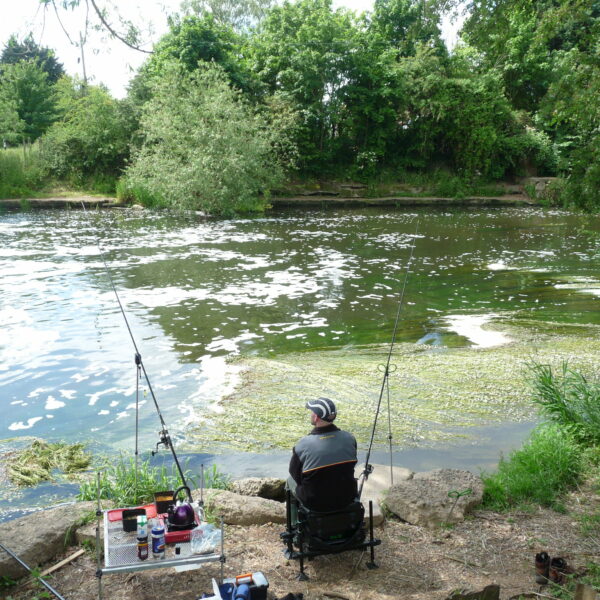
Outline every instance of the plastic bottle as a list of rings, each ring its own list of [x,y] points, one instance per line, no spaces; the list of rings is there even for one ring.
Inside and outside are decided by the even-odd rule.
[[[137,518],[137,538],[143,537],[147,538],[148,534],[147,525],[147,517],[144,515],[139,515]]]
[[[165,558],[165,542],[164,527],[158,522],[152,529],[151,533],[152,541],[152,550],[153,558],[161,560]]]
[[[137,537],[137,551],[138,559],[142,561],[147,559],[149,555],[149,551],[148,536]]]

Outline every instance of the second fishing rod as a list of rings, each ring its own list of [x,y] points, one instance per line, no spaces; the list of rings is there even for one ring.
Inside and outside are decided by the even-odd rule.
[[[361,479],[358,492],[358,496],[360,500],[365,481],[367,480],[373,469],[369,462],[372,449],[383,397],[386,387],[388,391],[388,409],[389,429],[388,438],[390,446],[390,479],[393,484],[392,440],[391,429],[391,420],[389,402],[389,384],[390,364],[396,340],[399,323],[404,301],[404,297],[409,274],[413,259],[416,240],[418,236],[419,226],[419,221],[417,221],[409,258],[407,264],[399,299],[393,328],[392,337],[385,364],[383,365],[383,377],[376,407],[376,410],[363,472],[361,474]]]

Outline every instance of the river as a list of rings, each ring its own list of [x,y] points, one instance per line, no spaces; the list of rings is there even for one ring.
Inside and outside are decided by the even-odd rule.
[[[135,427],[136,371],[133,346],[96,245],[99,241],[161,408],[174,439],[192,456],[195,448],[188,435],[189,429],[229,408],[219,403],[241,385],[239,359],[273,361],[320,352],[322,356],[390,342],[399,296],[404,284],[411,243],[415,245],[398,331],[398,343],[433,348],[501,348],[511,337],[494,323],[510,322],[531,329],[536,322],[562,327],[587,327],[597,339],[600,322],[600,217],[553,210],[524,208],[461,210],[368,208],[276,211],[267,216],[210,221],[195,215],[116,209],[85,213],[75,209],[0,214],[0,260],[2,268],[0,350],[0,452],[23,445],[32,436],[50,440],[85,441],[96,453],[131,452]],[[451,444],[427,444],[427,466],[457,464],[479,465],[486,442],[447,451]],[[489,447],[488,459],[522,441],[534,420],[507,417],[495,425],[502,428]],[[145,452],[156,444],[159,422],[143,381],[139,441]],[[242,457],[222,443],[217,446],[227,469],[247,473],[267,459],[251,443]],[[278,473],[285,469],[286,453],[273,447],[272,463]],[[408,457],[420,447],[399,436],[397,451]],[[209,428],[200,452],[210,456],[212,437]],[[372,378],[374,396],[381,382]],[[6,498],[0,498],[0,512],[7,507]]]

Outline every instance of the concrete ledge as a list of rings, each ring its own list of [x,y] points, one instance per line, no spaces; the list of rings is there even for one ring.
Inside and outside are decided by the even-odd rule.
[[[524,195],[514,195],[486,197],[445,198],[441,197],[386,197],[376,198],[354,197],[310,196],[282,197],[272,197],[269,201],[273,207],[286,206],[418,206],[468,206],[497,207],[531,205],[537,205],[537,202]]]

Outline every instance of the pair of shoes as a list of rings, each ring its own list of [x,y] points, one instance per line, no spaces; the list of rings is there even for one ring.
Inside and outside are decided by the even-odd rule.
[[[565,559],[560,557],[550,557],[547,552],[543,551],[535,555],[536,583],[543,585],[550,583],[561,585],[566,581],[566,576],[574,571],[568,565]]]

